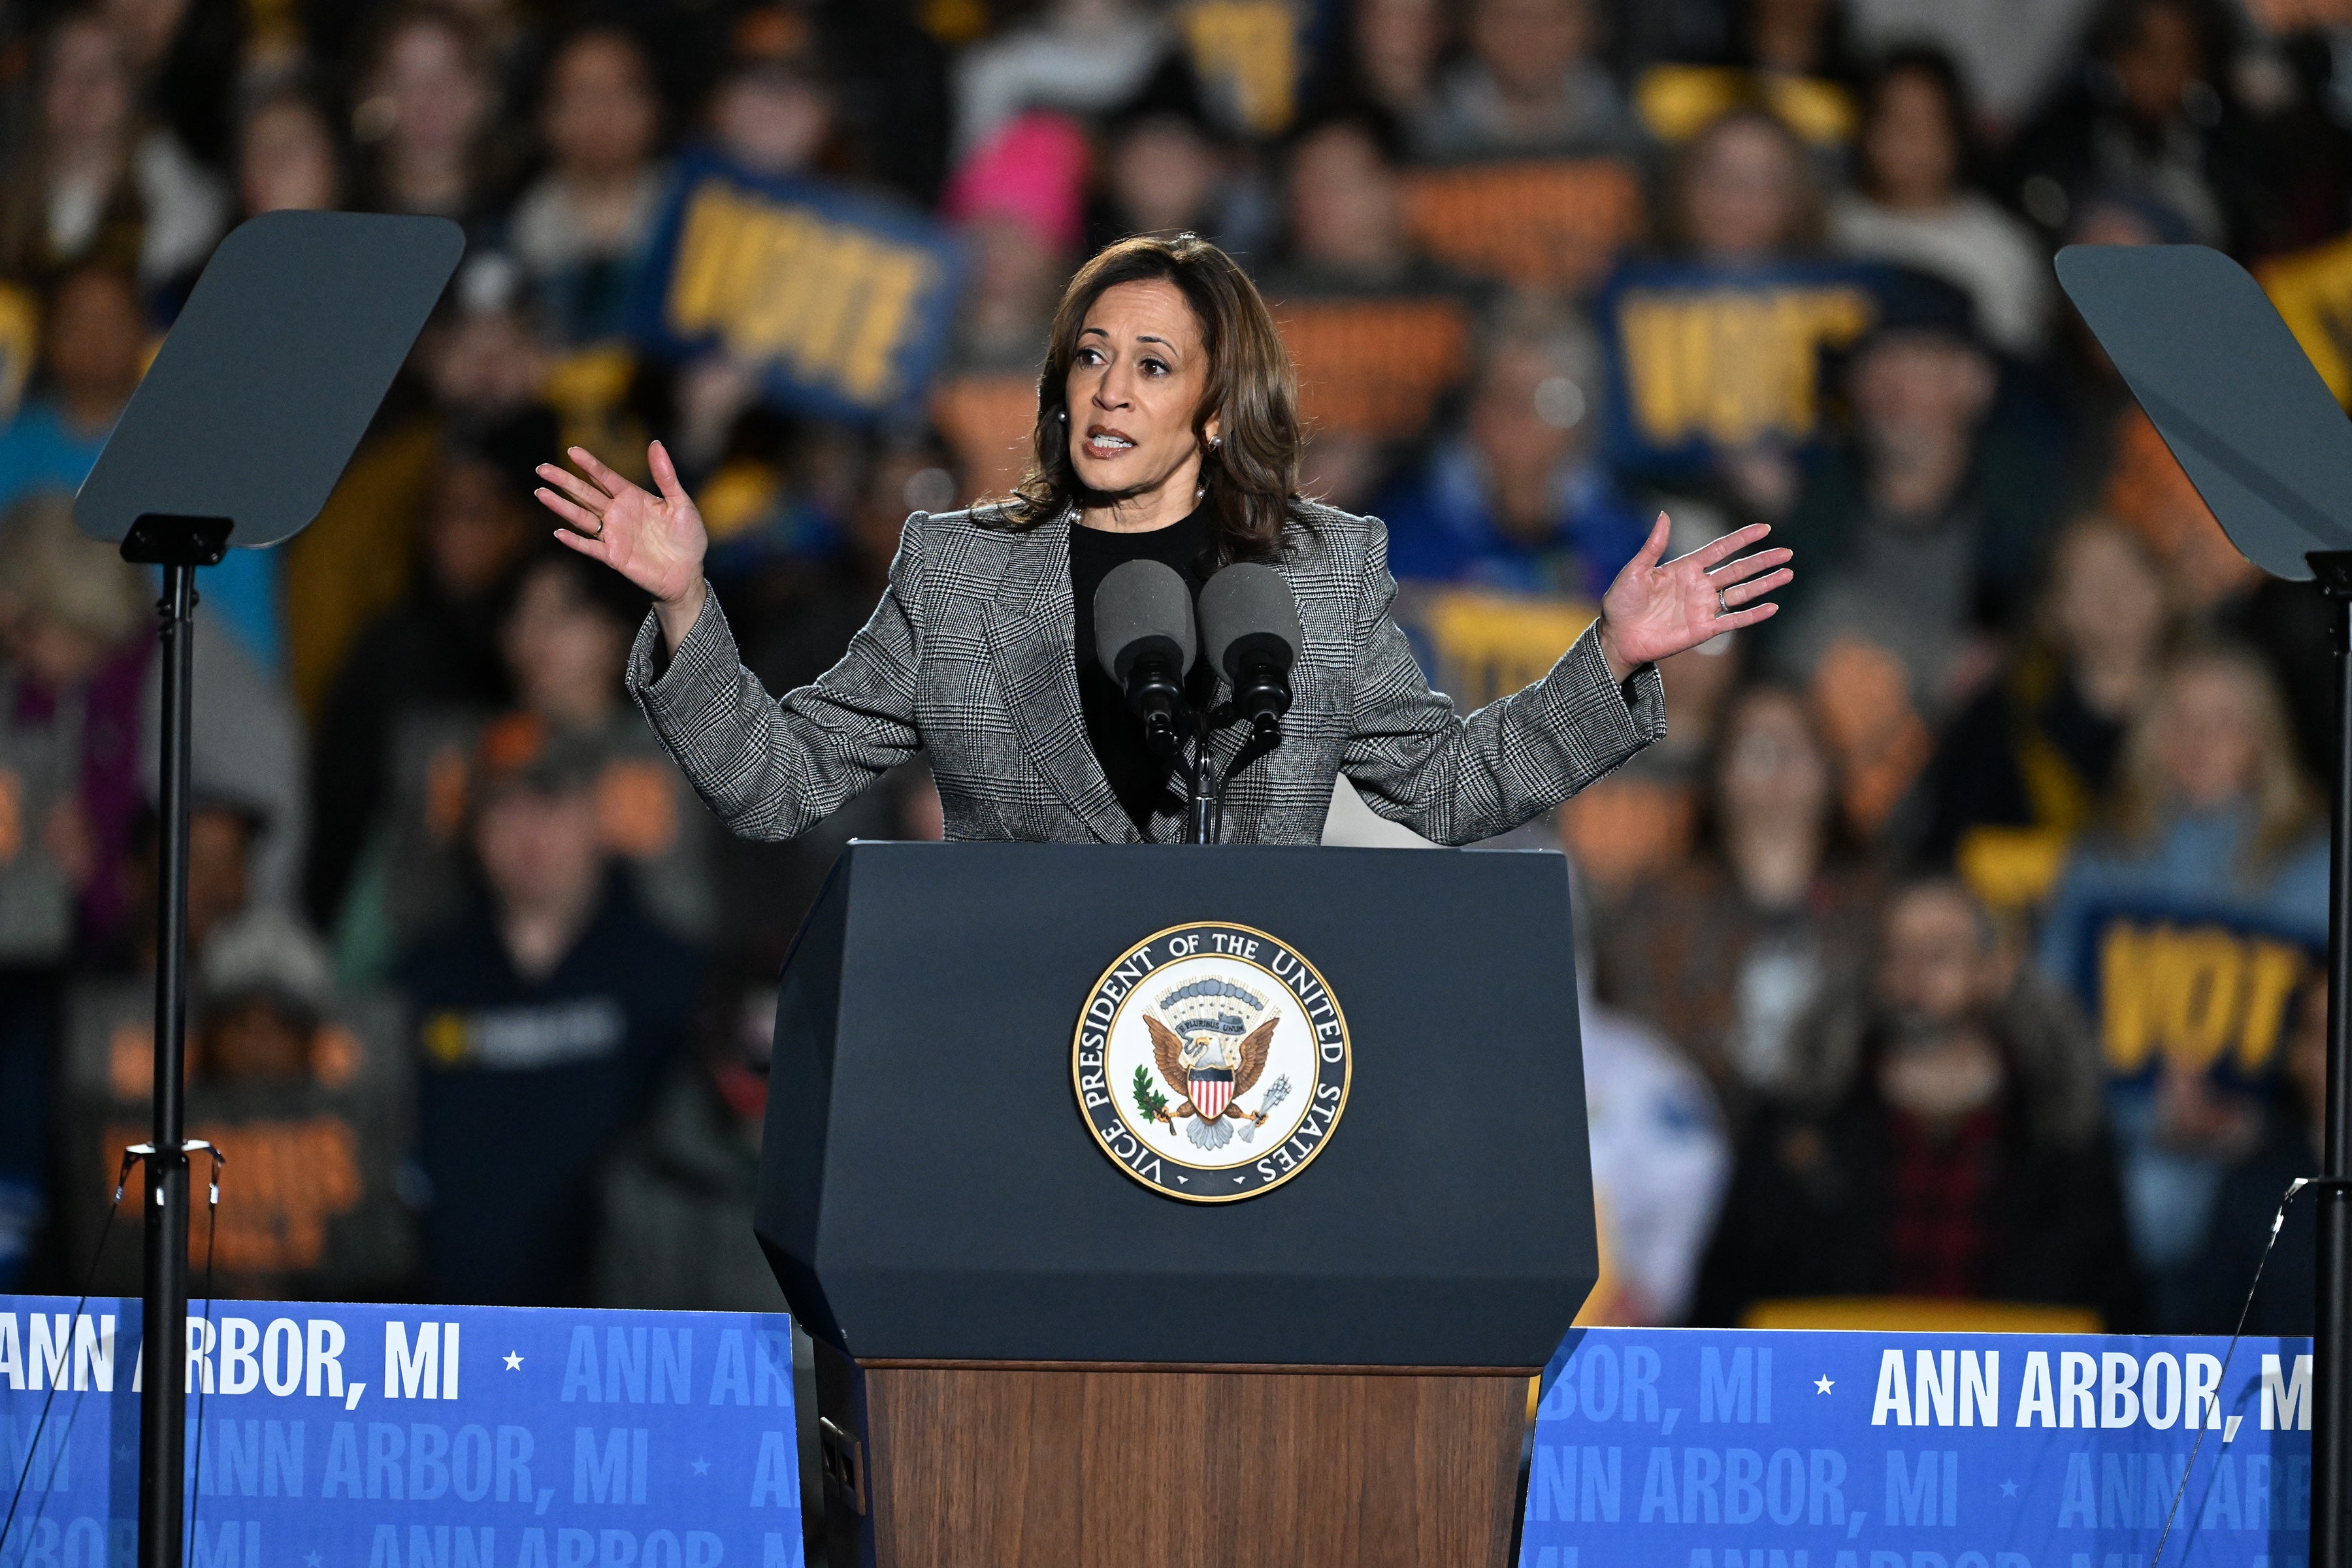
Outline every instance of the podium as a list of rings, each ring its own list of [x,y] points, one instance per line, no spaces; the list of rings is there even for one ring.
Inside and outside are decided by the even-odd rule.
[[[1513,1545],[1530,1387],[1595,1281],[1597,1260],[1565,868],[1553,853],[1299,848],[854,843],[837,864],[783,968],[756,1228],[794,1313],[814,1341],[829,1561],[891,1568],[1004,1565],[1505,1564]]]

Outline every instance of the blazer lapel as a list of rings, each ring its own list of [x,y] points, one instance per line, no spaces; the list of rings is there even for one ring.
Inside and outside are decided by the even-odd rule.
[[[1074,602],[1069,573],[1069,514],[1015,537],[1002,593],[986,613],[986,635],[1024,753],[1076,819],[1099,841],[1134,843],[1139,837],[1097,760],[1086,730],[1075,668]]]

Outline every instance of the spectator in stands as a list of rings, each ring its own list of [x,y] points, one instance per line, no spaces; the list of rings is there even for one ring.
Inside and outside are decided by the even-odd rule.
[[[148,337],[131,277],[116,267],[93,261],[74,266],[58,279],[50,297],[42,358],[45,376],[38,392],[0,432],[0,510],[42,489],[71,494],[86,478],[142,373]]]
[[[457,442],[443,464],[424,521],[418,573],[405,599],[357,637],[323,702],[313,737],[313,841],[305,883],[307,906],[323,928],[334,929],[386,788],[394,729],[407,711],[439,703],[472,703],[493,709],[505,706],[510,695],[495,645],[495,629],[518,565],[535,530],[515,485],[513,465],[530,442],[552,439],[542,421],[525,420],[478,440]]]
[[[1998,143],[2032,119],[2048,95],[2069,84],[2079,68],[2084,33],[2113,0],[2037,0],[2031,5],[1954,5],[1946,0],[1847,0],[1842,10],[1856,43],[1867,56],[1927,44],[1953,57],[1969,88],[1983,135]]]
[[[1909,679],[1912,704],[1930,717],[1945,711],[1987,672],[1986,628],[2000,626],[2019,598],[2060,498],[2044,451],[1991,418],[1998,375],[1965,295],[1937,279],[1914,274],[1888,294],[1877,321],[1852,351],[1844,378],[1853,414],[1851,435],[1809,459],[1781,536],[1815,566],[1766,638],[1785,671],[1808,676],[1837,640],[1860,639],[1896,656]]]
[[[1463,584],[1511,593],[1571,597],[1593,604],[1643,542],[1654,519],[1624,495],[1592,454],[1603,380],[1598,346],[1581,322],[1544,312],[1525,310],[1499,323],[1486,348],[1460,433],[1440,446],[1421,470],[1406,477],[1372,508],[1390,526],[1390,568],[1400,580]]]
[[[2127,733],[2116,783],[2116,800],[2107,835],[2082,841],[2070,857],[2042,933],[2041,961],[2047,974],[2074,986],[2087,1005],[2099,1005],[2118,977],[2105,952],[2111,928],[2154,921],[2193,923],[2323,949],[2326,939],[2327,838],[2315,792],[2298,770],[2277,685],[2256,658],[2236,649],[2206,647],[2178,658]],[[2250,1150],[2260,1131],[2260,1108],[2251,1096],[2188,1056],[2184,1043],[2159,1037],[2154,1061],[2118,1059],[2110,1093],[2136,1252],[2158,1291],[2158,1313],[2176,1321],[2194,1294],[2190,1268],[2225,1168]]]
[[[14,1289],[44,1214],[52,1150],[48,1110],[66,972],[80,941],[110,937],[123,917],[123,862],[138,793],[135,750],[145,590],[137,574],[110,550],[79,535],[64,496],[50,493],[20,502],[0,523],[0,1289]]]
[[[1085,129],[1068,117],[1039,111],[1010,121],[953,174],[942,200],[943,214],[963,226],[971,259],[971,276],[958,321],[957,368],[965,373],[1017,373],[1029,381],[1043,353],[1053,311],[1082,237],[1082,203],[1089,156]]]
[[[2298,768],[2275,683],[2258,660],[2229,647],[2190,650],[2169,666],[2126,736],[2108,832],[2080,846],[2070,858],[2041,942],[2043,966],[2054,975],[2073,974],[2090,914],[2102,902],[2132,898],[2236,910],[2321,945],[2326,931],[2326,834],[2316,792]]]
[[[2038,902],[2051,889],[2066,841],[2095,820],[2109,791],[2126,732],[2157,683],[2174,617],[2164,576],[2139,536],[2095,513],[2067,525],[2055,542],[2038,617],[1993,683],[1953,718],[1929,774],[1932,806],[1922,850],[1936,864],[1958,864],[1980,896],[2003,908]]]
[[[1397,161],[1403,151],[1394,121],[1378,110],[1358,107],[1326,110],[1301,126],[1288,147],[1285,184],[1288,241],[1282,262],[1256,273],[1261,289],[1274,303],[1300,372],[1309,439],[1305,462],[1307,492],[1342,509],[1364,511],[1402,452],[1416,445],[1462,376],[1479,296],[1475,287],[1429,260],[1406,226]]]
[[[243,213],[248,217],[277,211],[325,211],[341,207],[344,183],[338,148],[325,119],[312,100],[289,90],[266,99],[247,116],[238,139],[238,193]]]
[[[430,327],[419,345],[418,358],[433,395],[435,410],[458,427],[460,447],[468,438],[466,432],[500,429],[509,423],[541,416],[540,394],[552,370],[554,353],[519,267],[510,257],[492,251],[471,258],[460,268],[450,291],[449,308]]]
[[[1307,289],[1378,292],[1437,281],[1405,225],[1396,163],[1400,151],[1393,127],[1384,116],[1354,111],[1319,119],[1303,127],[1288,146],[1286,186],[1288,247],[1285,262],[1270,289],[1286,298]]]
[[[415,1248],[411,1216],[399,1194],[399,1169],[407,1153],[413,1096],[394,1006],[389,997],[339,995],[326,951],[310,930],[283,910],[256,907],[223,921],[205,942],[191,1031],[187,1114],[193,1135],[215,1143],[230,1161],[208,1243],[216,1277],[210,1287],[222,1295],[280,1300],[371,1299],[413,1288]],[[144,1104],[118,1091],[117,1122],[136,1125]]]
[[[1171,56],[1131,96],[1105,118],[1100,195],[1087,216],[1089,250],[1137,233],[1171,237],[1188,230],[1246,252],[1251,239],[1247,215],[1232,200],[1233,162],[1223,137],[1211,121],[1199,81],[1181,57]]]
[[[228,206],[219,184],[168,130],[143,124],[134,79],[115,35],[100,12],[80,10],[58,22],[47,41],[38,81],[31,142],[12,157],[0,204],[0,267],[13,276],[39,280],[78,262],[96,261],[133,274],[142,289],[156,289],[199,267],[224,226]]]
[[[2249,1335],[2309,1336],[2315,1321],[2318,1194],[2304,1193],[2289,1206],[2273,1246],[2271,1229],[2291,1182],[2321,1171],[2327,1068],[2327,981],[2317,974],[2304,985],[2291,1008],[2292,1024],[2281,1044],[2279,1076],[2263,1108],[2261,1141],[2226,1172],[2216,1195],[2197,1260],[2187,1275],[2195,1287],[2178,1329],[2184,1332],[2227,1335],[2242,1331]],[[2260,1287],[2247,1304],[2260,1268]]]
[[[1623,262],[1596,307],[1616,347],[1618,447],[1611,454],[1619,469],[1683,488],[1701,486],[1739,513],[1739,521],[1779,521],[1793,501],[1799,477],[1794,451],[1816,434],[1818,401],[1811,392],[1822,350],[1847,337],[1867,316],[1851,271],[1820,268],[1824,228],[1822,200],[1806,149],[1783,121],[1761,108],[1745,107],[1722,114],[1683,145],[1671,165],[1660,224],[1666,257]],[[1782,302],[1778,311],[1759,308],[1767,298]],[[1758,326],[1730,328],[1734,318]]]
[[[1987,338],[2004,353],[2031,359],[2041,352],[2053,298],[2049,260],[2038,236],[1972,185],[1976,162],[1970,110],[1956,69],[1946,55],[1913,47],[1882,58],[1865,90],[1860,142],[1862,174],[1857,193],[1837,199],[1831,210],[1831,234],[1838,248],[1851,255],[1896,262],[1939,277],[1969,293]]]
[[[1450,43],[1451,8],[1437,0],[1352,0],[1346,11],[1346,31],[1335,59],[1328,62],[1327,103],[1367,103],[1402,124],[1414,122],[1429,110],[1437,68]]]
[[[1577,924],[1579,1009],[1588,1124],[1603,1260],[1601,1283],[1579,1316],[1579,1324],[1659,1325],[1686,1322],[1699,1264],[1729,1174],[1730,1151],[1719,1111],[1703,1075],[1668,1041],[1641,1021],[1595,1000],[1591,987],[1594,962],[1592,921],[1581,919]],[[1580,910],[1590,907],[1580,878],[1574,901]]]
[[[367,153],[361,205],[374,210],[451,217],[473,231],[491,219],[499,193],[488,153],[498,103],[486,45],[467,18],[456,10],[417,5],[394,11],[375,41],[353,115],[354,131]]]
[[[2092,40],[2090,57],[2073,87],[2021,134],[2011,157],[2004,193],[2031,218],[2053,236],[2068,227],[2078,204],[2102,187],[2116,187],[2161,203],[2182,216],[2200,243],[2225,245],[2242,220],[2242,185],[2255,183],[2247,132],[2220,77],[2226,61],[2226,26],[2216,10],[2192,0],[2126,0],[2113,7]]]
[[[2088,1030],[2063,994],[2019,968],[1983,909],[1956,882],[1910,883],[1889,901],[1872,970],[1826,989],[1794,1033],[1790,1072],[1743,1137],[1729,1192],[1700,1277],[1696,1322],[1735,1326],[1757,1304],[1776,1300],[1881,1296],[2033,1303],[2093,1309],[2111,1332],[2136,1329],[2142,1312],[2100,1110],[2098,1066]]]
[[[417,1031],[419,1080],[417,1163],[430,1188],[425,1223],[427,1275],[437,1300],[528,1305],[577,1304],[588,1299],[595,1216],[595,1180],[616,1139],[643,1119],[649,1097],[671,1067],[696,987],[694,952],[644,914],[625,879],[609,876],[594,788],[600,763],[593,749],[555,734],[541,748],[482,758],[480,799],[470,828],[481,887],[456,927],[414,952],[400,971]]]
[[[550,169],[522,193],[509,223],[508,240],[564,342],[580,342],[619,336],[642,253],[663,199],[667,174],[654,156],[661,124],[661,104],[645,53],[632,35],[617,26],[601,25],[575,34],[558,49],[549,68],[540,110],[540,130],[550,157]]]
[[[711,988],[699,1023],[700,1048],[666,1084],[646,1125],[618,1148],[601,1182],[604,1220],[597,1252],[595,1300],[603,1306],[680,1310],[774,1311],[782,1293],[752,1230],[777,1002],[774,962],[744,960],[727,967],[723,983]]]
[[[1468,57],[1443,74],[1428,111],[1412,126],[1416,152],[1433,162],[1505,154],[1546,155],[1627,152],[1634,145],[1634,131],[1614,83],[1594,57],[1599,40],[1591,0],[1472,0],[1467,21]]]
[[[1729,268],[1753,268],[1792,257],[1819,254],[1824,241],[1826,208],[1801,144],[1785,124],[1762,110],[1737,110],[1715,121],[1686,145],[1674,165],[1668,189],[1666,228],[1674,247],[1695,259]]]
[[[748,60],[730,70],[711,94],[708,113],[710,133],[719,150],[745,171],[776,179],[809,174],[834,132],[833,98],[812,59],[802,54]]]
[[[111,896],[125,915],[110,931],[79,946],[64,989],[59,1079],[42,1141],[58,1137],[55,1166],[66,1178],[58,1205],[77,1273],[92,1258],[123,1147],[145,1138],[151,1108],[161,824],[152,804],[132,795],[125,853],[107,867]],[[185,896],[187,957],[191,981],[200,980],[212,941],[254,906],[252,854],[268,824],[256,805],[220,790],[198,772],[191,799]],[[100,1291],[137,1290],[141,1281],[136,1246],[111,1250],[94,1284]]]
[[[1873,882],[1848,847],[1838,807],[1831,753],[1802,699],[1784,689],[1759,685],[1738,695],[1722,721],[1701,822],[1698,857],[1635,892],[1601,943],[1601,995],[1655,1025],[1706,1072],[1738,1126],[1752,1100],[1784,1081],[1792,1066],[1791,1023],[1826,985],[1840,981],[1862,963],[1869,943],[1874,898]]]
[[[700,936],[711,925],[705,814],[624,691],[621,677],[629,645],[647,605],[642,595],[569,552],[541,552],[520,569],[497,638],[517,706],[502,715],[456,703],[418,708],[404,717],[394,738],[390,796],[381,823],[383,915],[397,948],[444,924],[462,900],[466,869],[462,832],[466,798],[478,786],[473,763],[565,737],[597,759],[596,792],[606,846],[648,915],[684,936]]]

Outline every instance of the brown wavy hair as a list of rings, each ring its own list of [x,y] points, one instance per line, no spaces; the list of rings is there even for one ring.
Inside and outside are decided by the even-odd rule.
[[[1242,268],[1217,246],[1188,233],[1171,240],[1144,236],[1120,240],[1098,253],[1073,277],[1055,312],[1046,358],[1041,369],[1030,464],[1009,501],[994,510],[993,525],[1020,531],[1050,521],[1072,506],[1103,505],[1107,499],[1081,485],[1068,454],[1067,378],[1088,312],[1104,291],[1125,283],[1162,280],[1175,287],[1188,301],[1201,329],[1208,355],[1206,386],[1192,419],[1202,450],[1203,506],[1214,515],[1218,562],[1268,559],[1279,553],[1284,522],[1293,515],[1302,447],[1295,368],[1264,300]],[[1222,418],[1220,446],[1209,450],[1203,434],[1210,419]]]

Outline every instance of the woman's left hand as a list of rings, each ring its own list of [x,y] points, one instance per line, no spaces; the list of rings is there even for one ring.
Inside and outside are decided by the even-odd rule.
[[[1600,639],[1613,679],[1622,683],[1636,669],[1691,648],[1719,634],[1762,622],[1779,608],[1762,597],[1791,581],[1791,551],[1777,548],[1733,559],[1739,552],[1767,537],[1770,526],[1758,523],[1735,531],[1680,558],[1661,563],[1670,535],[1669,517],[1662,510],[1644,545],[1620,573],[1602,600]]]

